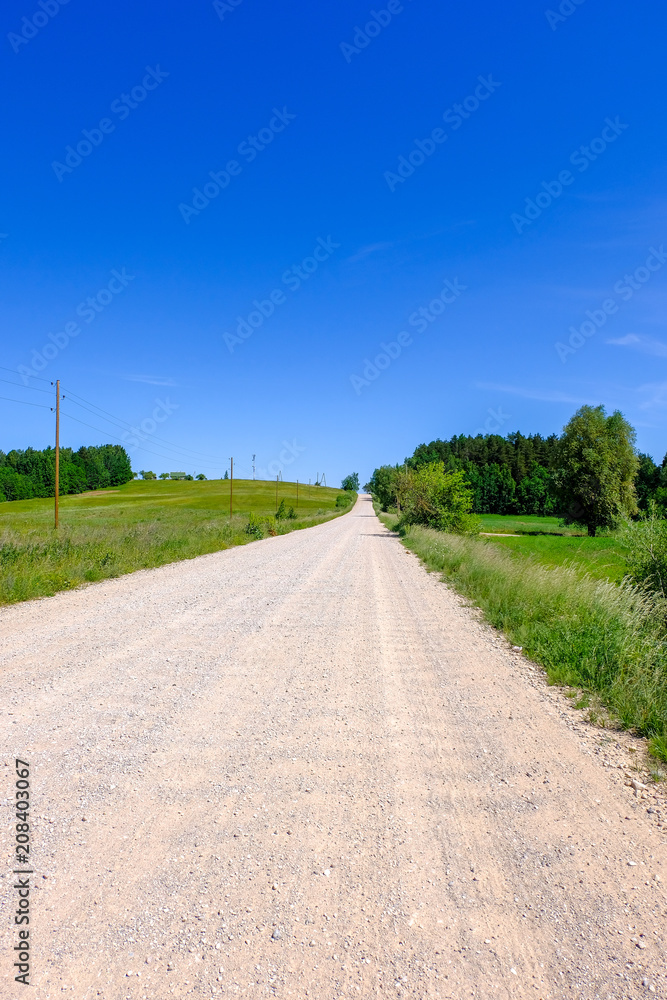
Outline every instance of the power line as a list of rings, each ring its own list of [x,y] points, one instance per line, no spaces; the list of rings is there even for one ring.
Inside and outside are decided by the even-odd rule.
[[[118,426],[124,426],[133,431],[136,430],[131,424],[119,417],[115,416],[104,409],[68,390],[68,398],[86,410],[88,408],[82,404],[86,403],[103,414],[105,414]],[[186,457],[205,458],[218,464],[222,464],[220,458],[188,449],[185,449],[155,435],[151,434],[152,438],[167,446],[170,450],[182,452]],[[92,410],[88,410],[94,415],[98,415]],[[81,399],[81,403],[76,401]]]
[[[23,376],[31,378],[49,383],[51,385],[52,380],[43,378],[39,376],[35,375]],[[0,365],[0,370],[11,372],[13,374],[20,374],[16,370],[7,368]]]
[[[139,444],[138,447],[147,452],[166,461],[194,461],[196,465],[199,459],[193,459],[193,454],[177,446],[173,446],[152,434],[149,436],[158,442],[158,446],[165,446],[165,451],[171,451],[175,453],[180,451],[183,454],[163,455],[153,452]],[[127,426],[132,433],[135,429],[132,426],[123,421],[102,417],[109,422],[124,431]],[[110,437],[126,446],[128,445],[127,436],[121,440],[107,432],[79,420],[79,422],[96,430],[100,433],[106,434]],[[100,416],[91,409],[71,398],[73,394],[68,392],[67,397],[69,401],[74,403],[95,416]],[[207,456],[210,461],[214,461],[217,468],[220,464],[218,461]],[[73,416],[68,414],[72,419],[77,420]]]
[[[219,461],[211,456],[203,456],[171,444],[160,438],[152,434],[149,436],[157,442],[167,450],[175,453],[180,452],[181,454],[175,454],[175,459],[181,461],[199,461],[202,457],[219,465]],[[125,431],[135,433],[137,429],[127,422],[108,417],[103,417],[104,420]],[[72,402],[95,416],[101,416],[98,413],[74,399],[72,399],[73,394],[68,391],[68,399]],[[127,444],[126,438],[122,442]]]
[[[29,391],[38,391],[47,394],[52,395],[54,390],[44,390],[40,388],[36,387],[26,386],[21,386],[20,384],[3,379],[0,378],[0,382],[14,386],[20,388],[25,388]]]
[[[104,435],[111,437],[120,443],[125,445],[127,442],[121,440],[103,430],[78,419],[67,413],[61,410],[61,415],[65,416]],[[10,401],[24,405],[29,405],[40,408],[44,408],[52,411],[54,408],[44,404],[38,404],[23,400],[18,400],[8,397],[0,396],[0,400]],[[149,449],[144,448],[140,446],[142,450],[164,461],[170,462],[174,460],[173,457],[153,452]]]
[[[127,442],[114,436],[103,430],[77,418],[61,410],[61,415],[73,420],[102,434],[112,438],[125,446]],[[153,452],[149,449],[139,445],[139,448],[149,454],[161,458],[161,460],[170,462],[174,460],[172,456],[165,455]],[[31,404],[35,406],[40,404]],[[206,466],[210,468],[212,466]]]
[[[152,434],[151,438],[160,446],[164,445],[166,451],[174,452],[173,456],[157,453],[139,444],[140,450],[159,458],[163,461],[169,462],[186,460],[193,461],[197,464],[203,458],[215,465],[207,468],[220,467],[221,460],[216,457],[182,448]],[[135,431],[132,425],[121,418],[117,417],[93,403],[68,390],[67,397],[70,401],[96,416],[95,410],[99,410],[101,414],[105,414],[104,419],[123,430]],[[116,437],[103,430],[77,418],[72,415],[64,413],[62,415],[113,439],[126,446],[128,441]],[[17,383],[0,378],[0,382],[33,391],[37,391],[50,395],[53,391],[30,386],[21,386]],[[2,400],[49,409],[54,408],[41,404],[0,396]],[[52,384],[51,380],[32,375],[28,377]],[[16,374],[15,370],[0,366],[0,370]],[[93,409],[89,409],[84,403],[88,403]]]
[[[40,404],[29,402],[30,401],[12,399],[8,397],[0,396],[0,399],[17,403],[39,407],[39,408],[54,409],[45,404]]]

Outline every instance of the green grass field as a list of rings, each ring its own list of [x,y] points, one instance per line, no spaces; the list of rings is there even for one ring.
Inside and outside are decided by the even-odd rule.
[[[582,528],[566,527],[561,527],[559,517],[542,517],[535,515],[503,515],[487,514],[478,516],[482,523],[481,532],[512,533],[531,535],[576,536],[586,537],[586,533]]]
[[[506,515],[481,515],[482,531],[496,534],[500,537],[487,537],[488,543],[499,546],[517,557],[529,558],[549,567],[570,565],[582,573],[587,573],[597,579],[608,579],[619,583],[627,572],[624,556],[616,536],[610,533],[591,538],[579,529],[559,527],[559,519],[549,517]],[[521,537],[501,537],[502,533],[516,534]]]
[[[233,491],[233,518],[229,518],[230,484],[229,480],[197,481],[135,481],[116,488],[60,498],[60,528],[55,532],[53,525],[54,498],[0,503],[0,604],[50,595],[82,584],[207,553],[254,541],[245,531],[249,513],[261,521],[262,534],[279,534],[320,523],[350,508],[336,508],[336,499],[344,493],[340,490],[299,484],[297,501],[297,484],[284,482],[277,485],[277,500],[295,508],[297,519],[276,520],[276,483],[235,479]]]

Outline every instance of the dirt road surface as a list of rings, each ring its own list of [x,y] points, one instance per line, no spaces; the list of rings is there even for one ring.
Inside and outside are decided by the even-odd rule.
[[[31,997],[41,998],[293,997],[332,1000],[339,998],[614,998],[667,997],[665,839],[625,788],[588,751],[517,665],[517,655],[380,524],[365,498],[350,513],[324,525],[0,611],[5,859],[12,857],[13,756],[31,761],[33,863]],[[3,940],[0,994],[13,1000],[28,994],[12,981],[14,878],[7,863],[3,872]]]

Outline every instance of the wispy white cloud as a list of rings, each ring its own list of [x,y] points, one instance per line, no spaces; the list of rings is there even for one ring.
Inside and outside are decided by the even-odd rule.
[[[564,403],[579,405],[590,402],[590,397],[586,398],[578,398],[556,390],[544,390],[537,388],[527,388],[502,384],[492,383],[483,383],[477,382],[474,387],[481,389],[509,394],[526,398],[545,402]]]
[[[640,343],[639,335],[634,334],[627,334],[625,337],[610,339],[606,341],[608,344],[612,344],[620,346],[628,346]]]
[[[641,410],[662,409],[667,408],[667,381],[659,383],[648,383],[638,387],[638,392],[645,397],[639,405]]]
[[[667,357],[667,344],[659,340],[642,335],[633,334],[631,333],[623,337],[607,340],[607,344],[623,347],[629,347],[646,354],[661,357]]]
[[[436,239],[446,234],[456,232],[463,228],[474,227],[478,222],[474,219],[463,219],[449,225],[440,227],[424,232],[417,232],[399,239],[388,241],[380,241],[360,247],[355,253],[345,259],[345,263],[356,263],[366,259],[374,254],[388,250],[417,244]]]
[[[358,262],[365,259],[372,254],[380,251],[392,248],[395,245],[391,242],[379,242],[366,246],[362,247],[353,255],[347,258],[347,261],[351,263]]]
[[[124,380],[160,386],[176,386],[177,382],[174,378],[170,377],[154,375],[133,375],[135,374],[121,376]]]

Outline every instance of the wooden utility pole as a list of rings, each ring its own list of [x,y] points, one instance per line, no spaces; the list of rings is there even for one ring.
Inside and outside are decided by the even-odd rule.
[[[275,501],[276,508],[276,512],[278,509],[278,486],[279,478],[277,474],[276,479],[276,503]]]
[[[230,487],[230,522],[232,518],[233,508],[233,456],[230,460],[231,464]]]
[[[54,525],[57,530],[59,526],[59,428],[60,406],[60,381],[56,380],[56,418],[55,441],[55,521]]]

